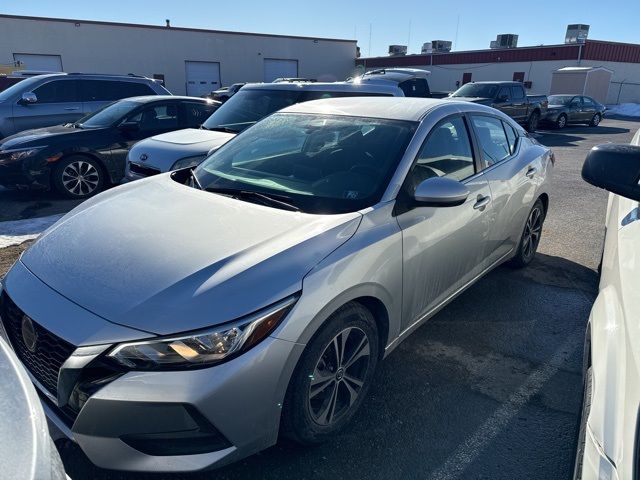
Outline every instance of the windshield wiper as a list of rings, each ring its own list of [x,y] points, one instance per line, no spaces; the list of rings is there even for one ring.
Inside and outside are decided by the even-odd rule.
[[[230,188],[207,187],[205,190],[213,193],[217,193],[230,196],[237,199],[252,199],[260,201],[263,205],[272,206],[292,211],[300,212],[300,209],[294,205],[285,201],[278,199],[277,197],[288,199],[288,197],[257,192],[253,191]]]
[[[213,131],[218,131],[222,132],[236,134],[240,132],[237,130],[231,129],[227,127],[220,126],[216,127],[211,127],[211,128],[203,126],[202,124],[201,128],[206,130]]]
[[[194,186],[201,190],[203,190],[203,188],[197,177],[195,175],[192,169],[190,173],[190,178],[192,181],[192,187],[194,187]]]

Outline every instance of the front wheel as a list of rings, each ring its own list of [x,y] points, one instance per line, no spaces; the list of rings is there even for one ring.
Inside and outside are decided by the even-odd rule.
[[[518,247],[516,255],[510,260],[510,265],[516,268],[521,268],[527,266],[533,259],[537,250],[541,236],[542,229],[545,217],[544,206],[539,198],[532,208],[527,219]]]
[[[292,377],[287,391],[282,414],[282,431],[283,435],[301,444],[310,445],[321,443],[338,434],[350,421],[362,403],[372,382],[379,358],[378,332],[374,318],[371,312],[359,303],[353,302],[342,306],[330,317],[325,325],[308,344]]]
[[[540,113],[537,111],[533,111],[535,112],[532,112],[526,124],[526,130],[531,133],[535,132],[538,126],[539,121],[540,117]]]
[[[590,126],[594,127],[598,126],[601,120],[601,118],[600,114],[596,113],[592,118],[589,124]]]
[[[561,114],[556,121],[556,128],[558,129],[562,129],[566,126],[567,122],[567,116],[563,114]]]
[[[102,188],[105,181],[103,172],[101,167],[95,160],[84,156],[74,155],[61,160],[52,172],[53,176],[53,185],[58,192],[68,198],[77,199],[87,198],[99,192]]]

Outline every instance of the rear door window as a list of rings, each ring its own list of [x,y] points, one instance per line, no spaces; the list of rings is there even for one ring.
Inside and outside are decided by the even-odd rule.
[[[203,124],[212,113],[217,109],[218,105],[216,104],[190,102],[186,102],[182,104],[183,113],[184,111],[182,124],[186,127],[198,127]]]
[[[520,86],[512,86],[511,89],[511,93],[513,101],[523,101],[525,98],[524,89]]]
[[[73,80],[53,80],[42,85],[36,88],[33,92],[36,96],[39,103],[59,103],[78,102],[79,98],[77,86],[77,81]]]
[[[427,97],[429,93],[428,85],[426,79],[411,79],[400,83],[399,87],[403,92],[406,97]]]
[[[145,83],[110,80],[81,80],[81,86],[83,101],[87,102],[96,101],[112,101],[130,97],[152,95],[156,93]]]
[[[483,115],[472,115],[471,119],[476,135],[482,155],[487,167],[498,163],[507,158],[511,155],[511,148],[501,120],[494,117]]]
[[[508,123],[504,122],[503,123],[503,124],[509,145],[512,156],[515,152],[517,139],[517,135],[514,129]]]

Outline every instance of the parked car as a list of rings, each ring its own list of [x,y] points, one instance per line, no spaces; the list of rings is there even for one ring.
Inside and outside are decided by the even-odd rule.
[[[598,126],[605,114],[606,110],[606,106],[601,104],[590,97],[579,95],[552,95],[548,97],[549,104],[547,114],[544,119],[545,123],[550,123],[560,130],[569,124],[587,124],[591,126]]]
[[[360,76],[348,80],[355,83],[370,84],[394,85],[401,89],[406,97],[437,98],[446,98],[451,92],[435,92],[430,89],[428,78],[431,72],[426,70],[407,68],[388,68],[384,69],[378,69],[369,71]]]
[[[0,142],[0,185],[10,188],[29,188],[52,189],[69,198],[84,198],[95,194],[108,184],[119,183],[124,176],[126,155],[135,142],[150,136],[188,127],[199,127],[216,109],[221,103],[203,99],[170,95],[135,97],[115,102],[73,123],[25,131],[6,138]]]
[[[462,100],[490,106],[503,112],[525,127],[527,131],[533,132],[537,129],[539,121],[546,116],[548,105],[547,95],[527,95],[522,82],[495,81],[493,82],[469,82],[451,94],[450,98],[457,101]]]
[[[214,100],[219,101],[223,103],[240,90],[246,83],[236,83],[229,86],[223,87],[210,93],[210,94],[206,95],[206,98],[210,98]]]
[[[24,130],[73,122],[113,101],[128,97],[148,95],[171,95],[160,83],[151,79],[133,75],[58,74],[30,76],[0,92],[0,139]]]
[[[599,293],[592,308],[587,326],[584,356],[584,397],[574,475],[574,479],[628,479],[637,478],[640,459],[638,449],[640,438],[639,422],[640,388],[640,346],[637,341],[640,336],[640,257],[640,186],[637,181],[640,176],[640,130],[629,145],[606,144],[595,147],[586,158],[582,172],[584,180],[609,192],[606,220],[606,233],[602,260]]]
[[[366,396],[380,361],[438,310],[496,266],[506,261],[522,268],[534,259],[547,209],[553,155],[504,114],[479,104],[413,98],[338,98],[294,104],[248,128],[194,169],[186,168],[113,189],[83,203],[38,238],[7,274],[0,313],[12,344],[22,347],[21,318],[30,317],[43,341],[34,354],[17,347],[44,394],[56,403],[49,418],[78,443],[91,461],[105,468],[135,471],[188,471],[223,465],[273,445],[281,433],[304,444],[322,443],[346,428]]]
[[[40,480],[63,480],[67,479],[59,454],[50,436],[45,415],[38,395],[25,369],[8,344],[0,326],[0,384],[0,403],[2,410],[0,417],[0,457],[2,461],[2,477],[9,479]]]
[[[351,96],[402,96],[402,91],[396,87],[387,85],[357,85],[342,82],[338,83],[293,83],[249,84],[244,87],[209,118],[199,130],[189,129],[156,136],[140,142],[133,147],[127,158],[126,180],[130,181],[165,172],[199,164],[207,155],[262,118],[280,109],[292,104],[321,98]],[[265,137],[264,142],[268,143],[272,140]]]

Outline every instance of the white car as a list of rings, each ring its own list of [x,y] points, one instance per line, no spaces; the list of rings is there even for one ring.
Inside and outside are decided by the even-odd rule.
[[[629,145],[606,144],[594,148],[588,156],[583,167],[582,176],[587,182],[610,191],[606,220],[606,235],[601,270],[600,290],[589,317],[585,345],[585,381],[584,400],[579,440],[573,479],[637,479],[640,472],[640,425],[639,421],[640,393],[640,187],[640,130]]]

